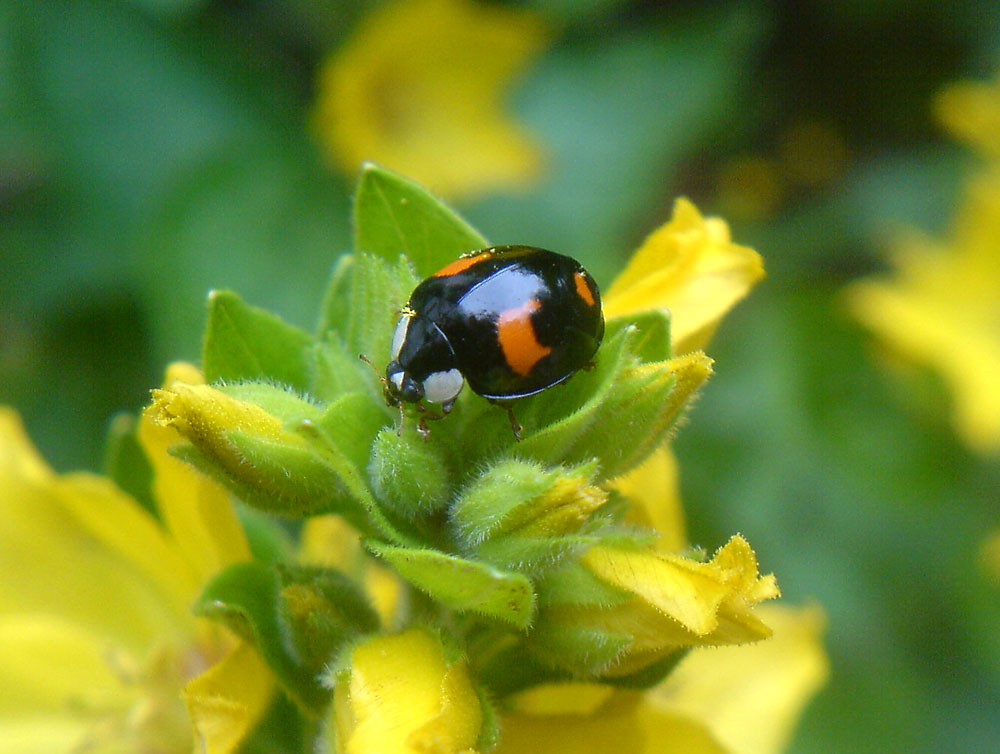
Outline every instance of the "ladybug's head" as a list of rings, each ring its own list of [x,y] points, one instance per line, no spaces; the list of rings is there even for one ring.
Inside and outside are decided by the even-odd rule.
[[[386,397],[392,405],[404,402],[415,403],[422,400],[450,406],[464,385],[464,378],[456,366],[455,355],[447,338],[431,320],[405,311],[398,321],[391,345],[391,360],[386,369]]]

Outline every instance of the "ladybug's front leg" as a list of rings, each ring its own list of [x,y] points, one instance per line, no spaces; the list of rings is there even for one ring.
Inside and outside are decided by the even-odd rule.
[[[417,408],[420,415],[418,422],[417,428],[423,439],[428,441],[430,434],[430,430],[427,425],[427,421],[437,421],[443,419],[451,410],[454,404],[454,400],[441,404],[441,413],[432,412],[421,402],[417,404]]]

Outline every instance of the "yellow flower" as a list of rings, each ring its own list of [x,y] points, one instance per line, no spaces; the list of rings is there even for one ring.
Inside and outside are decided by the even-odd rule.
[[[337,674],[329,733],[334,739],[338,754],[473,754],[484,722],[481,704],[470,679],[466,663],[460,660],[449,662],[438,639],[420,629],[412,629],[399,635],[375,637],[355,648],[350,656],[349,668]]]
[[[255,651],[209,621],[193,618],[189,607],[208,579],[225,565],[250,558],[247,544],[224,491],[166,453],[166,447],[179,441],[176,433],[143,418],[138,434],[154,473],[153,491],[160,517],[156,519],[107,479],[84,473],[57,475],[38,457],[14,412],[2,408],[0,420],[0,586],[0,752],[191,752],[197,740],[201,751],[217,754],[231,751],[261,716],[272,694],[272,677]],[[195,369],[180,364],[171,369],[171,378],[199,379]]]
[[[671,312],[671,338],[674,352],[680,354],[703,347],[711,337],[723,315],[749,291],[764,275],[761,257],[752,249],[732,243],[728,226],[721,218],[704,218],[692,203],[680,197],[676,202],[671,220],[649,235],[604,296],[604,310],[608,319],[624,317],[651,309],[666,308]]]
[[[986,176],[974,184],[958,216],[951,238],[939,243],[914,235],[898,243],[895,255],[895,273],[891,278],[866,280],[852,285],[847,292],[849,305],[856,317],[880,336],[890,348],[908,360],[938,370],[953,395],[953,421],[957,431],[971,447],[983,453],[1000,451],[1000,348],[1000,177]]]
[[[531,12],[458,0],[394,0],[368,14],[350,40],[327,61],[320,74],[314,124],[332,163],[353,174],[364,160],[372,160],[421,181],[445,197],[464,198],[497,189],[522,188],[539,174],[540,151],[506,113],[502,102],[509,84],[544,44],[545,34],[538,17]]]
[[[938,117],[951,133],[981,150],[987,157],[1000,158],[1000,75],[992,82],[963,81],[947,87],[938,95],[935,105]]]
[[[686,647],[745,643],[767,638],[772,632],[751,609],[756,603],[780,596],[774,575],[758,576],[756,557],[745,539],[736,534],[709,562],[701,562],[675,554],[651,550],[639,551],[601,545],[590,548],[581,558],[583,565],[602,581],[630,596],[626,601],[604,606],[567,604],[549,608],[542,616],[547,631],[583,630],[613,637],[629,637],[628,645],[604,672],[614,675],[631,674]]]
[[[775,631],[769,640],[749,646],[694,649],[660,685],[644,693],[616,690],[608,686],[580,683],[554,684],[523,692],[510,700],[501,721],[503,734],[495,754],[524,754],[541,751],[551,754],[596,754],[611,751],[629,754],[773,754],[783,751],[804,705],[825,680],[829,667],[820,642],[824,619],[818,608],[796,609],[771,607],[759,611]]]

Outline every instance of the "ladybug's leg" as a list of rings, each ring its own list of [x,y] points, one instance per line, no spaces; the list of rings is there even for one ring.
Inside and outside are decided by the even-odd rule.
[[[523,427],[516,418],[513,411],[512,404],[509,402],[499,402],[495,405],[501,406],[506,412],[516,441],[520,442],[523,438],[521,434]]]
[[[430,430],[427,425],[427,421],[435,421],[443,419],[450,411],[454,401],[441,405],[442,414],[432,412],[421,402],[416,404],[420,415],[417,428],[424,440],[428,440],[430,435]]]

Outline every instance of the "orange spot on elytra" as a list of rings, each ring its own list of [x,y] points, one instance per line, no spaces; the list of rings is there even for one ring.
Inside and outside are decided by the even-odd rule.
[[[487,258],[492,255],[492,252],[488,251],[470,256],[463,256],[434,273],[432,277],[445,277],[457,274],[471,267],[481,260]]]
[[[575,272],[574,277],[577,294],[586,302],[588,306],[595,306],[595,300],[584,276],[581,272]]]
[[[506,310],[498,317],[498,339],[507,363],[514,372],[522,376],[527,376],[538,362],[552,351],[551,347],[542,345],[537,339],[530,315],[541,306],[539,300],[531,299],[518,308]]]

